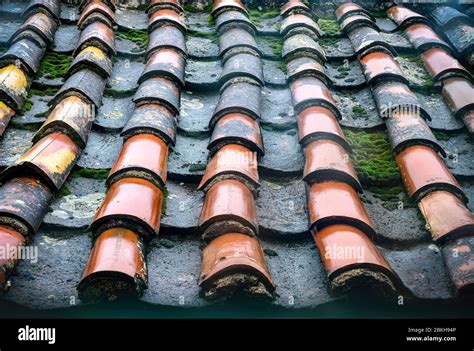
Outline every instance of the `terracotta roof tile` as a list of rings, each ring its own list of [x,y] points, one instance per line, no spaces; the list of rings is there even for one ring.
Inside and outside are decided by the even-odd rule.
[[[282,57],[285,62],[287,62],[300,57],[310,57],[322,62],[326,62],[326,58],[324,50],[319,44],[310,37],[306,35],[302,34],[293,35],[284,41],[282,49]]]
[[[474,269],[474,263],[473,254],[474,248],[473,235],[466,237],[462,237],[456,238],[441,246],[441,249],[446,266],[457,293],[458,296],[462,298],[468,298],[472,297],[472,291],[474,283],[472,276],[472,273]]]
[[[232,10],[228,10],[219,15],[215,20],[216,29],[216,33],[219,35],[223,33],[232,28],[239,28],[245,30],[247,30],[250,34],[255,35],[257,29],[255,25],[251,22],[247,15],[240,11]]]
[[[30,80],[22,70],[14,65],[10,64],[0,69],[0,100],[1,100],[12,108],[16,110],[20,110],[23,106],[24,103],[27,96],[27,90],[30,84]]]
[[[428,229],[432,235],[433,241],[437,242],[449,240],[449,238],[456,238],[460,236],[466,236],[473,233],[474,225],[474,216],[459,198],[451,193],[446,191],[434,191],[423,197],[419,203],[419,208],[426,220]]]
[[[184,55],[186,55],[186,46],[184,37],[181,31],[177,27],[171,26],[163,26],[157,28],[150,33],[146,59],[148,60],[152,54],[156,50],[168,48],[174,49],[178,51]]]
[[[219,37],[219,52],[222,58],[231,50],[238,52],[240,51],[244,52],[249,49],[262,56],[262,53],[253,36],[253,35],[246,30],[241,28],[230,28],[222,33]]]
[[[219,16],[221,13],[230,10],[237,10],[247,14],[247,11],[244,6],[240,0],[218,0],[214,2],[212,9],[211,15],[215,17]]]
[[[24,236],[30,236],[37,232],[38,229],[53,197],[52,191],[45,185],[36,179],[31,177],[19,177],[6,181],[0,188],[0,223],[13,228],[18,231]]]
[[[96,235],[98,235],[107,229],[114,227],[124,227],[131,230],[145,239],[149,240],[157,235],[160,224],[163,195],[162,191],[155,185],[146,180],[137,178],[123,178],[113,183],[110,187],[104,200],[98,210],[90,226],[90,230]]]
[[[316,106],[321,106],[330,110],[340,120],[341,115],[328,88],[326,87],[324,83],[316,78],[310,77],[302,77],[295,80],[289,85],[292,93],[294,110],[298,113],[307,107]]]
[[[66,78],[75,73],[84,69],[90,69],[94,71],[102,77],[106,79],[112,75],[112,62],[111,58],[107,56],[106,52],[99,48],[94,46],[87,46],[79,52],[70,65],[66,74]]]
[[[327,272],[331,291],[336,296],[345,295],[350,289],[361,290],[369,290],[374,291],[376,287],[380,287],[383,292],[392,294],[397,291],[397,287],[394,283],[398,282],[398,279],[390,266],[375,246],[363,232],[352,226],[339,224],[328,226],[320,230],[312,232],[317,246],[321,253],[321,258]],[[349,252],[353,254],[346,254]]]
[[[102,95],[107,81],[93,71],[88,69],[82,69],[69,77],[56,94],[53,99],[49,101],[48,105],[53,106],[63,99],[69,96],[77,96],[94,104],[98,108],[100,107],[102,99]]]
[[[357,4],[355,3],[349,2],[343,4],[336,9],[335,14],[338,21],[340,23],[346,18],[351,16],[363,14],[374,20],[372,16],[369,11],[366,10]]]
[[[308,144],[305,149],[305,159],[306,159],[303,177],[303,180],[309,184],[317,182],[319,183],[327,181],[337,181],[344,182],[350,185],[357,191],[362,192],[362,188],[348,154],[344,148],[336,142],[331,140],[315,140]]]
[[[73,56],[75,56],[85,48],[88,46],[94,46],[104,51],[109,55],[116,55],[115,42],[113,30],[105,24],[100,22],[93,22],[87,26],[81,31],[81,35],[79,40],[74,51]]]
[[[97,300],[112,293],[113,291],[114,296],[129,296],[131,295],[140,296],[147,283],[147,272],[145,258],[145,250],[144,245],[140,238],[133,231],[123,228],[118,227],[109,229],[100,234],[96,239],[92,250],[88,262],[78,286],[80,300]]]
[[[433,48],[441,48],[451,53],[451,47],[434,32],[428,25],[424,24],[413,24],[408,27],[405,31],[408,38],[416,50],[420,52]]]
[[[382,52],[373,52],[362,57],[360,60],[364,74],[368,83],[371,84],[375,84],[379,81],[386,80],[397,80],[403,83],[407,84],[409,83],[407,79],[396,62],[391,55],[385,52],[381,51]]]
[[[239,53],[230,57],[225,61],[221,75],[219,79],[220,84],[225,84],[230,80],[237,77],[247,77],[257,82],[262,86],[265,84],[263,74],[262,63],[260,57],[253,55],[249,53]]]
[[[252,118],[244,114],[238,113],[230,113],[223,116],[215,123],[208,147],[211,156],[225,145],[232,144],[242,145],[262,156],[264,153],[264,148],[258,122]]]
[[[372,223],[362,203],[353,187],[346,183],[335,181],[327,181],[320,183],[313,183],[310,188],[307,194],[308,198],[308,207],[310,226],[310,230],[315,231],[319,231],[328,226],[336,224],[345,224],[353,226],[359,229],[371,238],[375,238],[376,233]]]
[[[290,83],[300,77],[307,76],[312,76],[317,78],[321,80],[326,83],[329,79],[324,66],[317,60],[313,58],[309,57],[299,57],[287,62],[287,79]]]
[[[322,36],[323,34],[321,30],[314,20],[310,17],[304,14],[292,14],[285,17],[281,23],[280,34],[284,37],[288,37],[291,35],[301,33],[300,29],[305,29],[309,30],[313,35],[314,33],[313,39],[317,39],[317,38]]]
[[[3,252],[12,252],[14,247],[15,250],[19,250],[26,243],[26,239],[23,235],[7,226],[0,226],[0,249]],[[6,290],[7,286],[7,278],[13,270],[19,258],[18,255],[3,255],[0,259],[0,290]]]
[[[78,21],[78,26],[83,29],[83,24],[86,18],[92,14],[99,13],[105,16],[109,20],[112,25],[117,25],[117,20],[115,14],[111,8],[102,2],[89,2],[84,8],[81,13],[81,15]]]
[[[451,77],[462,77],[471,80],[472,76],[458,61],[442,48],[433,48],[425,51],[420,54],[422,58],[426,69],[429,73],[434,81],[438,82]]]
[[[217,290],[224,288],[237,290],[236,286],[227,286],[218,279],[244,272],[248,275],[256,275],[268,291],[273,291],[275,287],[266,264],[263,252],[259,243],[256,239],[243,234],[235,233],[227,233],[213,240],[203,251],[203,259],[199,283],[202,288],[206,290],[208,295],[212,295]],[[255,282],[248,278],[249,281],[242,281],[243,290],[250,289],[259,291],[254,288]]]
[[[377,29],[377,26],[373,19],[369,16],[365,14],[351,14],[351,15],[343,19],[341,23],[340,22],[340,27],[343,32],[348,33],[357,28],[367,26],[373,27]]]
[[[12,36],[10,40],[13,42],[16,41],[18,35],[24,31],[28,29],[32,31],[38,35],[48,44],[52,43],[54,38],[54,34],[57,28],[57,23],[54,19],[47,15],[43,13],[38,12],[31,16],[26,19],[25,21]]]
[[[211,186],[223,179],[236,179],[247,185],[247,187],[255,192],[259,186],[259,179],[257,167],[257,160],[256,153],[243,146],[236,144],[229,144],[221,147],[210,159],[203,177],[198,187],[202,191],[207,192]]]
[[[238,82],[228,81],[221,89],[221,94],[219,100],[209,124],[210,128],[213,128],[217,121],[222,117],[230,113],[241,113],[253,118],[254,119],[260,119],[261,105],[260,87],[257,83],[253,84],[249,82]]]
[[[185,82],[184,78],[185,74],[185,57],[178,51],[170,49],[161,49],[154,52],[150,57],[138,81],[139,85],[140,84],[147,79],[157,77],[170,78],[175,80],[175,82],[184,86]]]
[[[184,12],[184,10],[182,6],[181,5],[179,0],[151,0],[147,7],[146,11],[149,16],[155,12],[156,11],[163,9],[174,9],[179,12]]]
[[[33,142],[37,142],[45,136],[59,131],[64,134],[70,137],[78,147],[83,148],[85,147],[90,131],[95,114],[93,106],[77,96],[69,96],[58,102],[53,109],[44,123],[34,135]]]
[[[385,120],[387,129],[394,154],[397,154],[406,148],[413,145],[423,145],[428,146],[445,157],[446,157],[446,152],[438,141],[425,121],[421,118],[420,114],[407,112],[394,112]]]
[[[256,213],[255,201],[250,189],[238,180],[230,179],[225,179],[217,182],[208,189],[199,222],[199,226],[203,232],[203,238],[210,240],[220,235],[233,232],[245,234],[253,236],[258,233],[258,227]]]
[[[336,116],[328,109],[324,107],[315,106],[304,109],[298,114],[298,127],[300,143],[304,146],[306,146],[313,141],[323,139],[332,140],[336,142],[344,148],[349,153],[351,152],[351,148],[348,143],[339,124],[338,124]]]
[[[30,3],[23,12],[22,17],[27,18],[32,16],[39,12],[46,14],[56,19],[59,19],[60,8],[58,0],[37,0]]]
[[[451,78],[447,79],[444,79],[443,82],[442,94],[446,101],[448,105],[451,109],[454,115],[459,118],[463,118],[471,113],[474,108],[474,90],[473,86],[470,82],[463,78]],[[473,124],[466,123],[468,126]]]
[[[58,132],[54,132],[45,136],[35,144],[25,153],[21,156],[9,167],[3,171],[2,176],[3,179],[20,175],[23,173],[28,173],[27,169],[32,172],[55,191],[59,190],[68,176],[71,169],[80,155],[80,150],[76,144],[67,136]]]
[[[415,94],[411,91],[407,85],[397,81],[382,81],[373,86],[372,92],[379,111],[380,116],[383,118],[389,118],[393,112],[404,113],[417,113],[427,120],[431,120],[431,117],[428,113]]]
[[[4,103],[0,101],[0,136],[2,136],[6,129],[8,124],[13,116],[15,115],[15,111]]]
[[[417,145],[406,148],[396,156],[396,160],[409,195],[411,197],[418,201],[428,193],[437,190],[447,190],[458,196],[466,202],[465,196],[457,181],[449,171],[445,164],[439,157],[434,150],[429,147],[420,145]]]
[[[27,39],[21,39],[12,44],[8,50],[0,57],[0,66],[5,66],[11,64],[17,64],[19,61],[21,69],[31,77],[35,74],[39,67],[41,59],[46,51],[46,48],[39,46],[34,42]]]
[[[186,32],[186,26],[183,18],[180,14],[175,11],[167,9],[163,9],[155,11],[151,14],[148,27],[149,32],[151,32],[155,29],[164,26],[169,25],[174,26],[184,33]]]
[[[380,46],[386,49],[390,53],[394,56],[397,56],[397,54],[393,47],[385,41],[378,31],[371,27],[362,26],[364,27],[359,27],[352,30],[347,34],[353,46],[355,53],[362,57],[363,56],[368,53],[375,50],[376,48]]]
[[[159,77],[161,78],[150,78],[141,83],[133,98],[133,103],[140,104],[158,103],[163,105],[175,114],[179,114],[180,104],[180,90],[177,84],[169,79]]]
[[[301,1],[297,0],[293,0],[286,2],[281,8],[280,15],[284,17],[290,14],[295,13],[312,14],[311,10],[310,10],[306,4]]]
[[[143,105],[136,107],[122,131],[121,135],[126,139],[135,135],[146,134],[146,133],[155,135],[161,137],[166,142],[173,145],[175,144],[176,136],[176,120],[174,114],[167,108],[158,104],[143,104]]]
[[[163,189],[166,182],[167,174],[167,168],[168,148],[166,143],[159,137],[149,134],[138,134],[131,137],[127,138],[111,170],[107,179],[107,185],[109,186],[120,179],[133,177],[145,179],[159,187]]]
[[[391,19],[401,27],[405,27],[414,24],[425,23],[429,23],[426,17],[415,12],[407,8],[399,6],[391,6],[387,11],[387,16]]]
[[[86,0],[82,2],[79,5],[79,11],[81,11],[82,12],[87,5],[92,2],[103,2],[113,10],[111,11],[115,11],[116,9],[116,0]]]
[[[78,28],[82,31],[90,25],[97,23],[103,24],[107,27],[113,28],[115,26],[113,21],[107,16],[100,12],[95,11],[91,13],[83,19]]]
[[[12,36],[10,39],[12,45],[18,41],[26,39],[33,42],[38,46],[42,48],[46,48],[48,44],[47,43],[43,38],[34,31],[30,29],[25,29],[17,34],[16,36]]]

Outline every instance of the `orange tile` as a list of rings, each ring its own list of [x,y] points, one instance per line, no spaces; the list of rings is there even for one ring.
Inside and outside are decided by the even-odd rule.
[[[281,7],[280,15],[283,17],[291,13],[302,13],[300,12],[307,13],[311,13],[311,11],[307,5],[301,1],[297,0],[291,0],[287,2]]]
[[[308,208],[311,230],[320,230],[330,225],[339,224],[346,224],[351,225],[361,230],[370,237],[374,238],[376,234],[371,221],[362,203],[353,187],[343,182],[339,182],[329,181],[330,182],[316,183],[312,184],[308,193]]]
[[[403,82],[404,83],[408,84],[408,80],[404,76],[398,64],[391,55],[385,52],[381,51],[377,51],[368,54],[359,59],[362,66],[363,72],[366,77],[367,83],[376,83],[377,80],[386,79],[395,79]]]
[[[430,26],[426,24],[421,23],[419,24],[413,24],[408,27],[405,31],[406,36],[415,49],[419,51],[419,52],[423,52],[434,47],[439,47],[443,48],[448,51],[452,51],[450,47]]]
[[[428,22],[425,16],[423,16],[407,8],[399,6],[391,6],[387,11],[387,16],[399,25],[406,25],[412,23],[426,23]]]
[[[371,265],[380,266],[389,271],[393,271],[379,251],[368,237],[361,231],[353,226],[340,224],[342,225],[330,225],[318,231],[312,231],[313,238],[320,252],[321,259],[329,276],[335,274],[339,271],[345,271],[353,267]]]
[[[11,177],[17,174],[23,174],[29,170],[35,173],[47,184],[55,191],[59,190],[65,181],[80,154],[80,149],[68,136],[61,133],[56,132],[47,135],[41,139],[35,144],[25,153],[16,160],[13,165],[7,168],[2,175],[2,177]]]
[[[228,144],[219,149],[212,157],[208,164],[204,175],[200,183],[198,188],[206,192],[215,182],[225,178],[237,179],[247,184],[248,187],[254,191],[258,188],[259,184],[257,157],[256,153],[248,149],[247,147],[236,144]]]
[[[442,95],[455,116],[455,117],[464,119],[467,127],[472,126],[471,114],[474,110],[474,88],[472,84],[464,78],[456,77],[456,78],[443,79]]]
[[[316,140],[310,143],[305,149],[305,159],[304,176],[303,180],[309,184],[316,182],[333,181],[339,181],[347,183],[357,191],[362,192],[362,189],[349,155],[336,141],[324,140]]]
[[[81,13],[81,15],[78,21],[78,26],[81,27],[83,22],[87,17],[93,13],[99,13],[103,15],[109,20],[110,20],[113,25],[116,25],[117,21],[115,14],[111,9],[111,8],[104,3],[100,1],[94,1],[96,2],[91,2],[87,4],[84,8]]]
[[[298,57],[289,61],[286,66],[287,72],[287,80],[290,82],[303,76],[312,76],[318,78],[326,84],[329,79],[326,73],[324,66],[315,59],[311,57]]]
[[[418,205],[427,222],[427,228],[431,233],[434,241],[447,240],[451,237],[457,237],[474,233],[474,215],[466,207],[458,197],[447,191],[434,191],[422,198]]]
[[[292,93],[293,103],[295,109],[297,113],[308,107],[315,106],[320,106],[328,108],[332,112],[339,118],[341,118],[340,112],[337,108],[333,98],[330,92],[324,83],[319,79],[312,77],[301,77],[290,83],[290,88]]]
[[[212,238],[216,236],[234,231],[250,235],[255,235],[258,231],[258,225],[256,213],[256,207],[254,198],[249,188],[239,181],[231,179],[226,179],[215,183],[207,192],[204,203],[199,222],[199,226],[204,233],[204,238]]]
[[[291,14],[284,18],[281,23],[280,29],[280,33],[282,36],[286,36],[290,30],[295,29],[299,30],[303,28],[307,29],[313,34],[318,37],[322,36],[322,32],[314,20],[309,16],[305,14]]]
[[[82,300],[105,297],[110,297],[128,295],[140,295],[141,290],[147,287],[147,272],[144,246],[140,238],[134,232],[124,228],[113,228],[105,231],[96,239],[88,261],[81,279],[78,286],[79,296]]]
[[[163,188],[166,182],[167,172],[167,166],[168,150],[167,145],[160,137],[150,134],[138,134],[129,138],[125,141],[121,150],[108,176],[107,181],[108,186],[120,179],[131,177],[143,178],[159,187]]]
[[[81,148],[85,147],[95,115],[95,110],[93,105],[76,96],[68,96],[60,101],[54,108],[49,115],[47,119],[35,134],[33,141],[37,142],[42,138],[49,134],[54,133],[59,131],[67,135]]]
[[[15,114],[15,111],[4,103],[0,101],[0,135],[1,137],[4,133],[11,119]]]
[[[349,33],[355,29],[361,27],[365,26],[374,27],[376,28],[375,22],[373,21],[371,17],[365,14],[361,13],[362,14],[351,14],[350,16],[346,17],[340,22],[340,26],[341,30],[345,33]]]
[[[313,231],[313,236],[320,253],[321,259],[327,273],[330,284],[330,288],[333,295],[344,295],[356,290],[367,292],[381,290],[386,293],[395,293],[400,281],[387,262],[375,246],[365,234],[353,226],[345,225],[332,225],[317,231]]]
[[[153,12],[158,10],[167,8],[174,9],[179,12],[184,12],[184,10],[179,0],[151,0],[146,10],[147,14],[150,16]]]
[[[415,145],[405,149],[396,156],[396,161],[406,188],[410,197],[418,201],[428,193],[435,190],[447,190],[455,194],[465,200],[465,195],[454,177],[450,172],[445,164],[433,149],[429,147],[420,145]]]
[[[116,55],[115,44],[115,37],[112,28],[101,22],[96,21],[88,25],[82,30],[81,35],[74,51],[73,54],[74,57],[87,46],[94,46],[104,51],[109,55]]]
[[[185,59],[181,53],[172,49],[161,49],[154,52],[147,61],[146,66],[142,74],[138,80],[138,84],[140,84],[147,79],[157,77],[167,77],[173,79],[183,87],[185,83],[184,79],[185,63]]]
[[[186,32],[186,25],[183,18],[180,14],[175,11],[168,9],[163,9],[156,11],[150,15],[148,29],[150,32],[156,28],[165,25],[171,25],[176,27],[184,33]]]
[[[3,253],[0,257],[0,289],[5,289],[7,281],[11,272],[14,268],[20,257],[20,250],[22,246],[26,244],[26,240],[24,236],[18,232],[6,226],[0,225],[0,251]]]
[[[205,289],[209,288],[215,280],[232,274],[241,273],[256,275],[271,293],[275,287],[266,263],[262,249],[258,240],[247,235],[236,233],[227,233],[211,241],[203,252],[203,257],[199,282],[200,286]]]
[[[137,178],[125,178],[117,181],[110,187],[104,200],[98,210],[89,229],[96,234],[111,227],[125,227],[132,230],[146,239],[150,239],[157,235],[159,230],[162,209],[163,195],[162,191],[153,184],[143,179]]]
[[[213,4],[211,15],[215,17],[219,15],[222,12],[227,10],[225,9],[232,10],[238,10],[246,14],[247,14],[247,10],[243,4],[240,0],[215,0]]]
[[[438,81],[451,76],[455,75],[464,77],[471,80],[471,74],[459,63],[460,62],[448,53],[448,52],[441,48],[432,48],[421,53],[421,57],[424,63],[426,69],[434,81]]]
[[[297,119],[300,144],[306,145],[315,140],[324,139],[333,140],[341,145],[347,152],[351,152],[351,149],[340,126],[339,125],[335,116],[331,111],[323,107],[309,107],[299,113]]]
[[[335,13],[336,15],[336,19],[340,22],[346,17],[362,13],[367,14],[368,14],[368,12],[356,3],[349,2],[341,5],[337,8]]]

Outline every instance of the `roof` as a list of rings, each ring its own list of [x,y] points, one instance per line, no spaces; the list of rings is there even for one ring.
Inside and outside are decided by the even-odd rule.
[[[411,303],[437,302],[458,303],[472,294],[474,170],[472,65],[473,61],[472,18],[453,8],[431,5],[420,7],[386,6],[382,12],[352,4],[334,7],[290,1],[279,10],[248,9],[237,0],[216,1],[213,7],[200,8],[175,1],[153,1],[147,9],[115,8],[109,1],[81,7],[54,1],[10,2],[0,5],[0,112],[3,123],[0,151],[1,182],[0,195],[0,244],[16,246],[29,242],[33,259],[1,261],[0,280],[6,288],[0,299],[39,310],[88,305],[100,296],[131,295],[150,306],[209,307],[239,291],[262,304],[279,308],[314,308],[363,291],[381,294],[388,300],[402,296]],[[42,22],[28,20],[40,15]]]

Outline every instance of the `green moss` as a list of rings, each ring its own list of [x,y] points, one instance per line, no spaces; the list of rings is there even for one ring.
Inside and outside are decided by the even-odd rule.
[[[183,6],[184,10],[187,12],[192,13],[207,12],[211,12],[212,8],[212,2],[208,3],[203,9],[201,9],[195,6],[190,3],[185,3]]]
[[[116,32],[117,39],[118,38],[119,38],[123,40],[128,40],[134,43],[138,46],[143,49],[147,49],[146,48],[148,44],[148,35],[146,31],[142,30],[129,30],[127,31],[120,31]]]
[[[217,43],[218,43],[218,37],[215,32],[194,32],[190,34],[190,36],[195,37],[206,38],[212,40],[212,42]]]
[[[82,168],[75,171],[70,175],[73,177],[79,177],[95,179],[106,179],[108,175],[110,170],[106,169],[98,169],[86,168]]]
[[[265,42],[267,43],[269,47],[273,50],[275,56],[277,57],[281,57],[282,49],[283,42],[282,42],[281,38],[277,37],[264,37]]]
[[[391,150],[391,146],[386,131],[379,131],[371,132],[346,130],[345,134],[353,150],[353,154],[352,158],[354,163],[355,168],[362,182],[370,185],[394,183],[400,181],[400,175]]]
[[[257,24],[262,22],[262,20],[279,16],[279,10],[280,9],[276,8],[275,9],[267,10],[262,11],[254,9],[249,10],[249,15],[252,22]]]
[[[401,209],[415,206],[410,200],[403,186],[399,185],[394,186],[382,187],[366,187],[366,189],[372,193],[374,197],[380,199],[383,207],[389,210]]]
[[[287,72],[287,67],[285,63],[284,62],[280,62],[278,65],[278,68],[283,72],[286,74]]]
[[[338,36],[341,34],[339,25],[336,20],[330,19],[319,19],[318,22],[320,29],[324,32],[326,36]]]
[[[208,18],[208,23],[210,26],[214,26],[215,24],[215,20],[213,16],[212,15],[208,15],[207,20]]]
[[[40,89],[42,90],[36,89],[30,89],[29,94],[29,96],[53,96],[58,92],[59,88],[48,88],[44,89]]]
[[[71,194],[71,192],[67,185],[63,185],[56,195],[57,198],[60,198]]]
[[[362,105],[358,104],[352,107],[352,111],[354,115],[354,116],[359,117],[365,116],[367,115],[367,111],[366,110]]]
[[[325,46],[330,47],[337,46],[339,42],[337,38],[331,37],[333,38],[324,38],[319,40],[319,44],[324,47]]]
[[[422,82],[421,83],[422,87],[429,88],[433,87],[433,82],[427,71],[425,70],[423,61],[419,55],[415,54],[416,55],[405,55],[401,58],[411,63],[418,67],[415,69],[409,65],[408,65],[402,61],[399,61],[401,66],[404,70],[406,72],[416,79]]]
[[[41,61],[40,66],[36,74],[36,77],[41,77],[49,79],[59,78],[63,77],[70,65],[72,61],[71,57],[61,54],[55,53],[49,52],[51,53],[46,53]]]
[[[194,172],[198,171],[202,171],[206,169],[206,164],[198,163],[192,163],[194,164],[190,164],[188,169],[190,170],[188,171]]]
[[[432,131],[436,138],[440,141],[448,141],[450,139],[450,135],[448,133],[440,131],[432,130]]]
[[[373,11],[375,12],[371,12],[372,16],[376,18],[385,18],[386,16],[385,11]]]
[[[161,212],[162,216],[165,216],[167,207],[168,191],[166,187],[167,186],[165,186],[161,188],[161,189],[163,193],[162,210]]]
[[[22,116],[28,112],[29,111],[30,111],[33,105],[33,102],[29,99],[27,99],[24,104],[21,110],[18,114],[21,116]]]

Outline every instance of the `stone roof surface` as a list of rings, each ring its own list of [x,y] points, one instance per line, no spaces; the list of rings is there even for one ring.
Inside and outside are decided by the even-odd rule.
[[[132,9],[114,1],[87,1],[80,6],[52,0],[0,3],[0,188],[0,247],[37,247],[38,260],[0,259],[1,300],[37,309],[68,308],[127,295],[152,305],[201,308],[240,294],[277,308],[311,308],[364,292],[395,301],[459,303],[472,296],[474,283],[474,140],[474,92],[471,81],[474,62],[473,8],[465,6],[392,4],[308,4],[295,0],[261,7],[253,1],[217,0],[214,4],[158,0]]]

